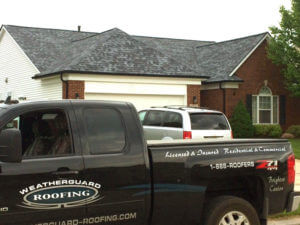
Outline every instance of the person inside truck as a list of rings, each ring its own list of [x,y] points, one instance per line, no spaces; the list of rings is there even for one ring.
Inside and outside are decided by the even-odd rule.
[[[53,122],[54,122],[54,127],[55,131],[52,133],[56,134],[54,141],[50,149],[50,154],[55,155],[60,155],[69,154],[71,151],[71,144],[69,135],[68,130],[68,125],[65,116],[62,114],[58,114],[55,118]]]
[[[34,135],[34,140],[31,145],[29,145],[25,152],[24,156],[28,156],[27,157],[31,156],[46,155],[49,151],[50,144],[49,140],[50,132],[49,133],[50,128],[47,122],[42,120],[37,120],[39,121],[34,121],[32,124],[32,132]]]

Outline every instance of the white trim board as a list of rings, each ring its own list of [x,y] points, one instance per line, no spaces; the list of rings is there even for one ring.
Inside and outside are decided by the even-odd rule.
[[[104,82],[125,83],[136,83],[157,84],[174,84],[181,85],[179,84],[192,85],[201,85],[201,82],[205,79],[197,78],[186,78],[164,77],[159,77],[151,76],[153,77],[139,76],[126,75],[120,76],[120,75],[90,74],[72,74],[64,73],[63,76],[64,80],[73,80],[91,82]]]
[[[13,41],[16,46],[21,52],[24,56],[29,63],[30,61],[30,63],[36,71],[36,73],[40,73],[40,71],[38,69],[33,63],[24,51],[12,36],[6,29],[5,26],[3,26],[1,31],[4,30],[7,34]]]
[[[228,89],[237,89],[239,88],[239,84],[243,83],[241,82],[224,82],[222,83],[221,84],[221,88]],[[213,90],[220,89],[220,83],[215,83],[213,84],[209,84],[201,85],[201,90]]]
[[[268,32],[262,39],[249,53],[239,64],[230,74],[229,76],[233,76],[234,74],[242,65],[252,54],[261,44],[263,41],[270,37],[270,35]]]

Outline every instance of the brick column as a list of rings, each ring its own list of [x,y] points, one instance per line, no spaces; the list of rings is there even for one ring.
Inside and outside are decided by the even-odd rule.
[[[187,105],[193,107],[200,107],[200,94],[201,90],[200,89],[201,85],[187,85]]]
[[[71,81],[73,80],[69,81],[63,82],[63,99],[84,99],[84,91],[85,85],[84,81]],[[67,95],[66,91],[68,88],[68,96],[65,95]]]

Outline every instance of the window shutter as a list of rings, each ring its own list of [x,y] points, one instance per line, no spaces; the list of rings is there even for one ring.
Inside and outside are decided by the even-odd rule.
[[[252,118],[252,95],[251,94],[247,94],[246,99],[246,107],[249,113],[251,118]]]
[[[280,95],[279,104],[279,109],[280,115],[279,122],[280,120],[280,125],[284,125],[286,122],[286,96],[282,95]]]

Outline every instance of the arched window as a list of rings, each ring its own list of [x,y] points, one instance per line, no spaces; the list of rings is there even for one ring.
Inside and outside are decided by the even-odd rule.
[[[277,124],[278,122],[278,96],[274,95],[272,95],[272,92],[270,88],[266,86],[263,86],[260,90],[258,95],[253,95],[252,98],[252,115],[253,123],[256,124]]]

